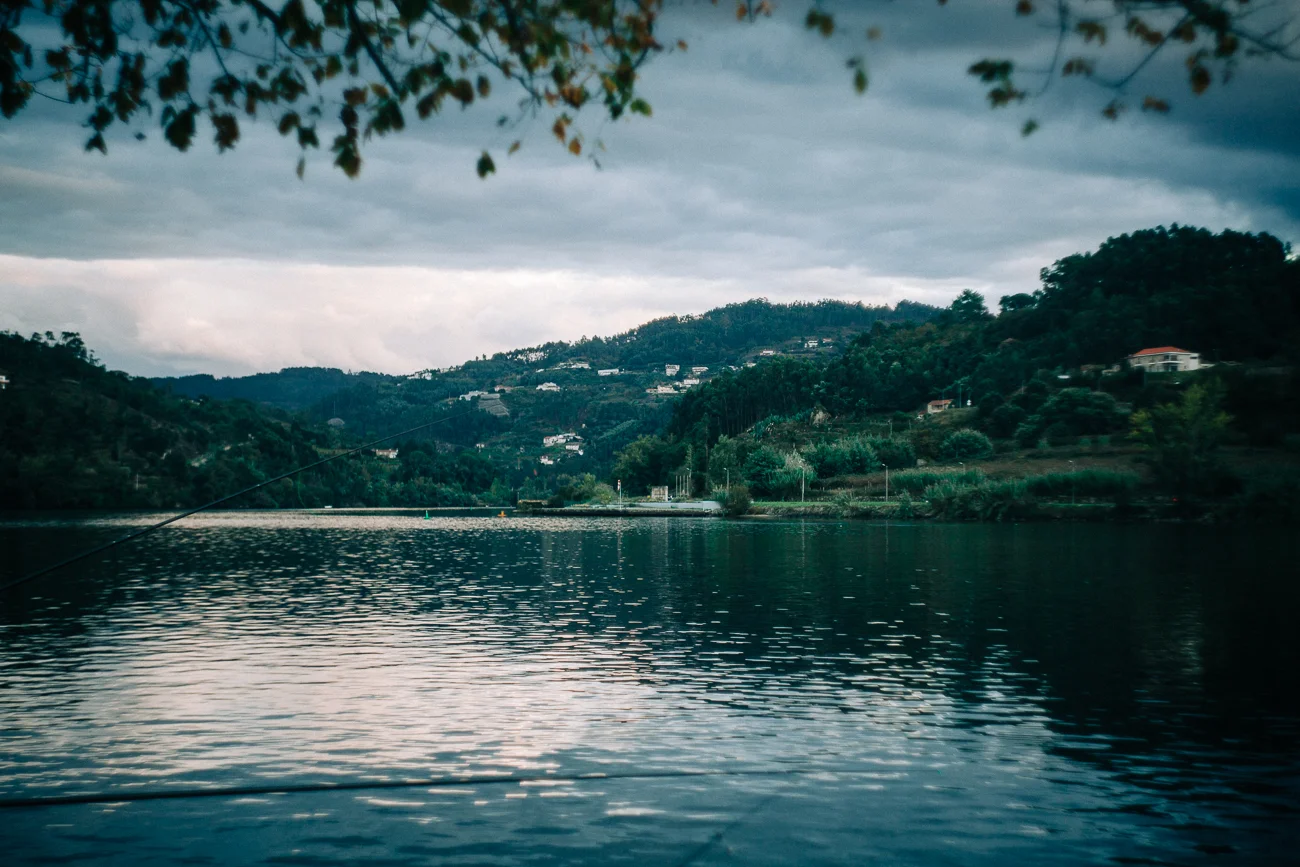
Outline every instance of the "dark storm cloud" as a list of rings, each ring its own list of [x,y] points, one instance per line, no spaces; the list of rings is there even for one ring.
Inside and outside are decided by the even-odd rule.
[[[368,143],[361,179],[348,182],[322,153],[311,158],[305,183],[294,178],[295,147],[264,124],[249,127],[236,153],[218,157],[203,142],[181,155],[157,142],[113,141],[109,158],[82,154],[78,118],[46,106],[0,129],[0,255],[1,328],[76,327],[128,368],[241,371],[297,362],[408,370],[547,339],[623,329],[653,315],[693,311],[749,297],[944,301],[967,285],[993,296],[1034,288],[1039,267],[1122,232],[1170,222],[1271,231],[1287,240],[1298,237],[1295,64],[1246,65],[1233,84],[1192,99],[1178,63],[1154,64],[1147,84],[1179,95],[1167,119],[1131,114],[1115,125],[1098,119],[1109,94],[1094,86],[1060,81],[1030,106],[991,112],[964,69],[992,46],[1046,67],[1053,34],[985,4],[864,4],[842,22],[845,36],[826,41],[805,31],[793,15],[751,27],[736,25],[711,6],[670,9],[669,35],[690,38],[690,51],[657,59],[644,78],[654,118],[602,124],[594,114],[582,119],[585,147],[605,168],[568,156],[550,137],[545,120],[502,131],[493,122],[514,100],[499,91],[490,104],[413,125],[402,135]],[[866,24],[881,25],[885,39],[866,47],[872,85],[866,98],[854,97],[844,59],[862,48]],[[481,182],[471,168],[484,146],[497,156],[498,175]],[[349,302],[348,292],[366,293],[367,280],[397,287],[371,304]],[[1022,140],[1019,125],[1031,115],[1044,123],[1038,134]],[[42,263],[41,259],[129,261],[117,264]],[[503,152],[519,136],[526,146],[510,159]],[[527,305],[512,304],[510,288],[530,295]],[[452,314],[465,324],[448,334]]]

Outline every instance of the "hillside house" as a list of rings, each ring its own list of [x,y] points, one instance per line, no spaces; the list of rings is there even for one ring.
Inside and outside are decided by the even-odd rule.
[[[397,460],[399,451],[396,447],[390,449],[375,449],[374,453],[376,457],[392,460]]]
[[[459,399],[463,401],[469,401],[478,398],[488,397],[489,393],[481,390],[473,390],[459,396]]]
[[[951,408],[954,402],[952,399],[943,399],[941,400],[935,400],[931,401],[927,404],[926,413],[931,414],[941,413],[946,411]]]
[[[706,366],[693,366],[691,369],[691,374],[695,376],[699,376],[707,372],[709,368]]]
[[[603,377],[619,375],[622,371],[618,368],[612,368],[608,369],[599,369],[597,372],[599,377]]]
[[[693,377],[683,378],[681,382],[682,388],[690,388],[700,384],[700,379]]]
[[[583,438],[575,432],[566,432],[549,436],[543,437],[543,446],[547,447],[564,444],[576,441],[580,441]]]
[[[669,497],[668,493],[669,489],[667,485],[662,486],[651,486],[650,491],[650,499],[656,501],[668,501]]]
[[[671,377],[677,375],[680,370],[680,365],[674,364],[665,364],[665,375]]]
[[[674,395],[679,393],[673,385],[658,385],[646,389],[646,394],[659,395]]]
[[[536,386],[536,390],[548,392],[557,392],[561,390],[560,386],[553,382],[544,382]]]
[[[548,456],[542,455],[544,456],[539,457],[539,463],[549,466],[555,464],[555,460]]]
[[[565,450],[578,453],[580,456],[583,452],[583,448],[581,444],[581,443],[573,442],[565,444]]]
[[[1198,370],[1202,367],[1198,354],[1172,346],[1165,346],[1143,349],[1126,358],[1130,367],[1150,372],[1177,372]]]
[[[10,382],[10,380],[6,372],[0,371],[0,390],[5,390]]]
[[[759,354],[763,357],[770,357],[776,355],[776,351],[771,349],[762,349]]]
[[[816,349],[820,346],[819,340],[813,339],[805,342],[805,349]]]

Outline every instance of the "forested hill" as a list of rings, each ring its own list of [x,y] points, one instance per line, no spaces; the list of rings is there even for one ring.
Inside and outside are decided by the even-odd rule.
[[[193,400],[166,393],[146,380],[103,368],[77,334],[21,336],[0,331],[0,369],[9,381],[0,394],[0,508],[179,508],[213,500],[353,445],[335,430],[309,426],[283,412],[244,401]],[[473,440],[487,415],[466,412],[463,405],[429,407],[421,421],[447,420],[436,429],[442,441],[400,442],[401,463],[364,454],[342,459],[262,489],[232,504],[241,507],[309,507],[327,505],[472,504],[487,496],[500,474],[491,461],[473,449],[446,447],[447,440]]]
[[[274,373],[263,373],[239,377],[217,377],[207,374],[200,374],[176,377],[155,377],[151,379],[154,384],[175,394],[193,398],[204,396],[216,399],[242,399],[271,405],[290,410],[305,409],[342,390],[355,385],[371,383],[389,378],[383,374],[368,372],[347,373],[336,368],[293,367]]]
[[[671,436],[711,442],[720,434],[736,434],[771,414],[789,414],[819,406],[837,416],[915,410],[930,400],[945,397],[972,401],[987,417],[1031,379],[1051,380],[1122,364],[1127,356],[1144,348],[1171,345],[1200,353],[1203,363],[1268,362],[1294,366],[1300,354],[1300,261],[1273,235],[1176,227],[1145,230],[1107,240],[1096,251],[1069,256],[1042,270],[1042,287],[1033,293],[1003,297],[998,316],[987,310],[982,297],[968,290],[935,319],[914,327],[878,325],[855,339],[844,354],[828,359],[789,359],[716,377],[681,398],[667,431]]]
[[[556,342],[499,353],[446,369],[421,371],[429,392],[448,395],[491,386],[503,377],[524,374],[542,363],[586,362],[593,368],[615,368],[641,374],[673,362],[687,367],[738,364],[765,349],[792,349],[810,338],[844,341],[878,323],[920,323],[939,313],[937,308],[904,300],[894,307],[826,300],[810,303],[775,304],[759,298],[694,315],[663,317],[613,337],[585,337],[573,342]],[[349,391],[348,406],[355,404],[355,394],[406,378],[369,372],[349,373],[330,368],[299,367],[241,377],[217,378],[206,374],[152,379],[162,388],[187,397],[239,398],[295,411],[317,406],[319,415],[338,415],[331,397]]]

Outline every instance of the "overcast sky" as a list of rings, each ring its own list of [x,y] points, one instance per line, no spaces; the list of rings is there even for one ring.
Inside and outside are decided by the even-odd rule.
[[[584,120],[588,146],[602,138],[601,168],[563,152],[543,124],[503,132],[493,122],[516,95],[412,125],[401,135],[367,144],[361,178],[349,182],[321,152],[311,158],[304,182],[295,178],[296,147],[265,124],[246,124],[238,149],[219,157],[204,139],[186,155],[121,132],[105,156],[83,153],[82,111],[43,103],[0,125],[0,330],[78,331],[110,366],[138,374],[241,374],[307,364],[402,373],[550,340],[619,332],[657,316],[697,312],[743,299],[946,302],[968,286],[995,298],[1037,288],[1039,269],[1064,255],[1093,249],[1108,236],[1168,223],[1268,232],[1300,242],[1300,63],[1244,64],[1230,85],[1192,98],[1178,56],[1151,66],[1130,96],[1159,91],[1175,104],[1167,118],[1131,112],[1116,124],[1098,118],[1108,95],[1093,85],[1057,86],[1027,107],[992,112],[964,69],[980,56],[1006,54],[1045,64],[1051,34],[1010,16],[1008,3],[970,0],[964,4],[874,4],[855,27],[877,22],[885,37],[870,48],[871,85],[865,98],[854,96],[843,60],[858,47],[847,37],[826,42],[802,30],[792,1],[786,15],[750,28],[707,4],[669,9],[665,35],[689,39],[690,51],[659,57],[645,71],[643,84],[654,118],[601,124],[594,111]],[[499,173],[480,182],[473,164],[485,146],[495,155]],[[1023,140],[1019,124],[1033,115],[1043,126]],[[507,159],[504,148],[522,135],[524,149]]]

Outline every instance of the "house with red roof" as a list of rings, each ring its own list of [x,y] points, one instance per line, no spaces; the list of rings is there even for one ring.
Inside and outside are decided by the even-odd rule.
[[[1143,349],[1126,358],[1130,367],[1144,370],[1148,372],[1176,372],[1197,370],[1202,366],[1198,354],[1187,350],[1172,346],[1164,346]]]
[[[926,409],[926,414],[934,414],[946,411],[952,407],[953,399],[942,399],[940,400],[933,400],[928,403]]]

